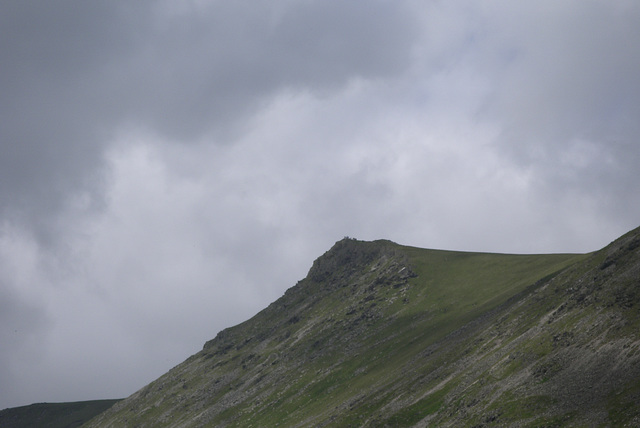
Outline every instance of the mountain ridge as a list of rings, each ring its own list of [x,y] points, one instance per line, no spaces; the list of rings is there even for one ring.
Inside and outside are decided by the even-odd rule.
[[[275,301],[247,321],[221,331],[198,352],[157,379],[82,426],[93,427],[305,426],[421,427],[483,427],[640,426],[640,296],[640,228],[634,229],[598,251],[585,254],[545,254],[523,255],[434,250],[399,245],[388,240],[366,241],[344,238],[313,262],[308,274]]]
[[[307,276],[251,319],[222,331],[189,359],[92,421],[87,426],[541,426],[612,424],[622,421],[637,421],[639,415],[628,404],[636,390],[640,342],[632,327],[638,323],[619,311],[637,311],[637,285],[639,228],[598,251],[586,254],[519,255],[435,250],[407,247],[384,240],[366,242],[345,237],[314,262]],[[596,339],[607,344],[610,353],[590,350]],[[624,332],[617,337],[590,336],[612,330]],[[582,360],[582,370],[575,371],[568,362]],[[603,361],[618,361],[616,368],[607,368]],[[620,373],[634,374],[630,385]]]

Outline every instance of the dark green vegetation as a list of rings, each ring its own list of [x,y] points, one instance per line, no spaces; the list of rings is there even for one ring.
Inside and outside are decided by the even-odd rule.
[[[0,411],[0,427],[5,428],[32,428],[36,427],[59,428],[67,428],[78,427],[92,418],[114,405],[118,400],[96,400],[90,401],[63,403],[41,403],[25,406],[7,409]]]
[[[386,241],[364,242],[344,238],[314,263],[307,277],[253,318],[237,326],[222,331],[198,353],[89,423],[96,427],[220,426],[255,427],[294,426],[432,426],[479,427],[502,426],[550,427],[563,426],[640,426],[640,229],[634,230],[600,251],[591,254],[511,255],[439,251],[405,247]]]

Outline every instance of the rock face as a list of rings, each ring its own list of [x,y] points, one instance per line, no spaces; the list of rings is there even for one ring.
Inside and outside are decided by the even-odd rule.
[[[585,255],[508,255],[427,250],[400,246],[388,241],[364,242],[345,238],[314,262],[307,276],[252,319],[221,332],[198,353],[87,424],[94,427],[301,426],[625,426],[640,426],[640,230],[634,230],[600,251]]]

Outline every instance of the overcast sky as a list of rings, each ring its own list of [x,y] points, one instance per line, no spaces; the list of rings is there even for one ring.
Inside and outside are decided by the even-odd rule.
[[[383,238],[418,247],[520,253],[595,251],[640,223],[640,3],[635,0],[445,1],[242,0],[91,1],[7,1],[0,8],[0,408],[32,403],[126,397],[197,351],[220,330],[249,318],[305,276],[313,261],[344,235],[366,240]]]

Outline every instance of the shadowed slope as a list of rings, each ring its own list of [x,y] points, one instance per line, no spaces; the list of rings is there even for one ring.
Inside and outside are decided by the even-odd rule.
[[[80,426],[92,418],[109,408],[119,400],[96,400],[89,401],[62,403],[39,403],[26,406],[11,408],[0,411],[0,427],[7,428],[32,428],[37,427],[60,428],[71,428]]]

